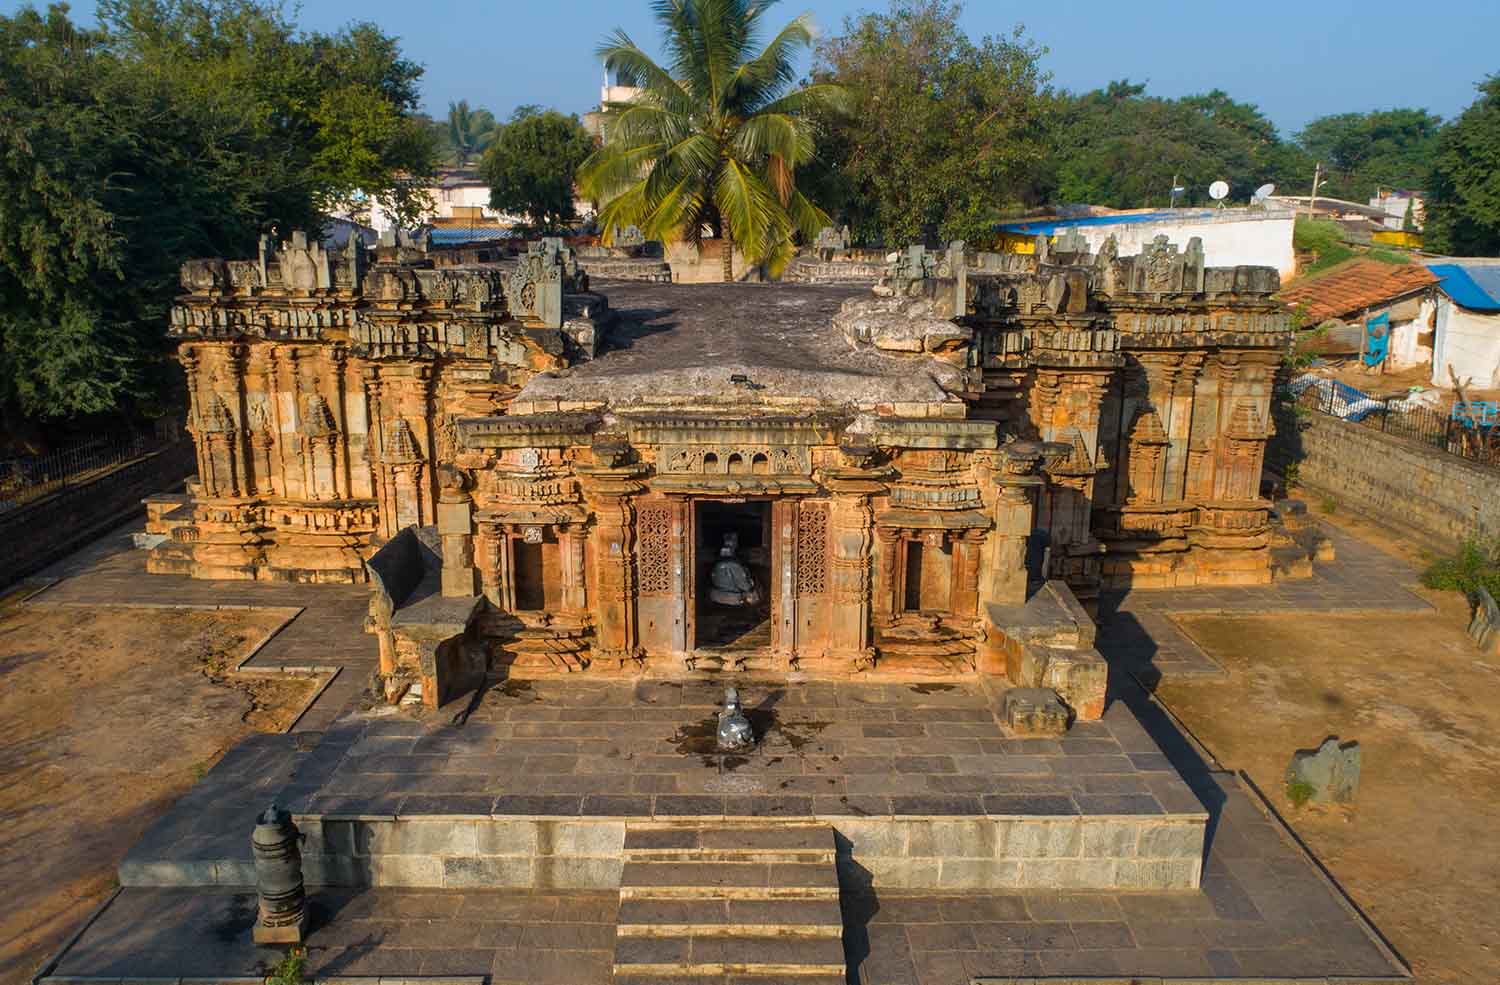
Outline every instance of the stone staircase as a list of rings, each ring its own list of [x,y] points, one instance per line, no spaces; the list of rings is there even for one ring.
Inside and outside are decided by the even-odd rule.
[[[662,985],[666,983],[763,983],[767,985],[845,985],[846,973],[833,831],[828,825],[811,822],[644,822],[627,825],[614,963],[614,985]]]

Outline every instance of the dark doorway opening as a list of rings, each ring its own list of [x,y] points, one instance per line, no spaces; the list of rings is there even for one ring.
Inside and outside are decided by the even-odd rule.
[[[699,501],[695,509],[696,561],[695,579],[696,615],[695,647],[702,648],[762,649],[770,646],[769,602],[771,593],[770,524],[770,503],[763,501],[736,503]],[[759,597],[752,605],[725,605],[713,600],[711,575],[727,535],[733,535],[738,541],[735,559],[745,567],[753,581]]]

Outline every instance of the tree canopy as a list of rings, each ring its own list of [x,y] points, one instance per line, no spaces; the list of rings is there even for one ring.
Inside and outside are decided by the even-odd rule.
[[[550,229],[575,219],[574,196],[574,174],[594,148],[594,143],[576,117],[526,106],[517,110],[510,122],[498,128],[494,141],[484,155],[481,172],[491,189],[490,206],[501,211],[525,216],[533,228]]]
[[[808,114],[837,106],[844,94],[839,86],[823,83],[794,89],[796,53],[812,45],[812,26],[807,16],[795,18],[760,46],[763,21],[774,0],[660,0],[654,6],[667,64],[659,65],[618,29],[598,49],[608,71],[642,91],[631,102],[604,106],[605,142],[584,163],[577,178],[582,194],[603,204],[598,217],[607,242],[613,230],[635,224],[649,237],[699,241],[704,225],[739,248],[748,261],[778,268],[791,256],[795,232],[811,238],[829,219],[797,186],[796,171],[814,158],[814,133]],[[730,279],[733,250],[721,251],[726,280]]]
[[[470,109],[467,99],[449,103],[448,115],[443,135],[452,164],[457,167],[462,167],[487,150],[499,136],[499,128],[494,116],[489,110],[481,108]]]
[[[1479,99],[1441,132],[1427,191],[1425,239],[1428,249],[1439,252],[1487,256],[1500,255],[1500,75],[1492,75],[1478,85]]]
[[[1396,109],[1361,113],[1346,113],[1327,116],[1311,121],[1297,136],[1298,145],[1312,158],[1325,164],[1327,179],[1322,188],[1330,196],[1362,203],[1382,189],[1420,190],[1426,186],[1435,158],[1442,121],[1438,116],[1420,109]]]
[[[278,7],[247,0],[100,0],[98,30],[72,23],[63,5],[0,17],[0,414],[37,419],[151,410],[166,393],[165,324],[181,261],[196,255],[248,256],[261,230],[319,227],[323,215],[363,193],[382,194],[410,214],[420,205],[415,180],[429,171],[434,145],[414,114],[420,68],[401,58],[396,42],[371,25],[354,25],[335,35],[297,33]]]
[[[1231,200],[1246,201],[1259,186],[1268,182],[1286,187],[1310,180],[1311,167],[1297,147],[1280,139],[1275,127],[1256,107],[1236,101],[1220,90],[1174,100],[1147,95],[1145,86],[1122,80],[1088,93],[1059,96],[1058,122],[1054,136],[1055,200],[1127,208],[1170,205],[1174,176],[1184,192],[1178,204],[1207,203],[1207,186],[1219,179],[1229,183]]]
[[[977,238],[1008,210],[1043,201],[1050,106],[1047,75],[1039,67],[1044,50],[1029,42],[1019,29],[1013,36],[971,42],[958,23],[961,7],[950,0],[895,0],[887,13],[868,13],[845,21],[842,33],[826,39],[818,46],[814,77],[844,86],[853,104],[845,117],[822,116],[819,130],[828,134],[814,184],[822,201],[846,218],[859,240],[897,243],[919,239]]]

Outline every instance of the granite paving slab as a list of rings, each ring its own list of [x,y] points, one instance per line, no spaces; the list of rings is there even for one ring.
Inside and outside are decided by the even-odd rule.
[[[375,639],[362,631],[370,591],[367,585],[315,585],[252,581],[201,580],[179,575],[148,574],[145,569],[146,551],[135,548],[129,537],[134,529],[125,527],[44,570],[39,576],[57,580],[49,588],[27,600],[29,605],[85,606],[89,605],[209,608],[226,607],[300,610],[250,657],[244,667],[262,670],[313,668],[336,670],[336,675],[294,726],[297,731],[320,731],[356,704],[379,660]]]
[[[997,723],[993,696],[976,682],[913,685],[812,682],[740,683],[740,695],[761,743],[749,753],[720,754],[712,739],[723,685],[702,682],[566,679],[503,682],[481,694],[456,717],[451,709],[419,717],[380,709],[341,718],[335,746],[341,757],[323,782],[289,805],[299,813],[329,816],[372,813],[696,817],[731,816],[856,816],[1116,813],[1157,815],[1202,812],[1127,705],[1114,703],[1101,721],[1079,723],[1057,739],[1014,738]]]
[[[306,973],[318,977],[488,976],[491,985],[605,985],[610,981],[618,895],[605,892],[566,892],[539,894],[516,892],[326,891],[311,893]],[[127,889],[118,894],[49,973],[55,977],[86,976],[105,979],[262,977],[283,957],[284,949],[255,946],[251,939],[256,903],[253,892]]]
[[[1287,612],[1429,612],[1433,606],[1410,589],[1417,583],[1417,572],[1405,562],[1336,527],[1320,523],[1320,531],[1334,543],[1336,561],[1315,563],[1311,578],[1277,581],[1263,586],[1201,587],[1174,589],[1140,589],[1107,593],[1101,598],[1096,646],[1112,665],[1130,671],[1151,687],[1164,676],[1223,676],[1225,670],[1173,620],[1176,615],[1248,615]]]

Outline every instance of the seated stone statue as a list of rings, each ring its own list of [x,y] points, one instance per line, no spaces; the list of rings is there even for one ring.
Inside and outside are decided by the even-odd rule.
[[[719,551],[719,558],[714,564],[710,572],[710,599],[717,604],[733,606],[757,605],[762,599],[753,576],[747,566],[737,559],[738,535],[731,531],[724,534],[724,541]]]

